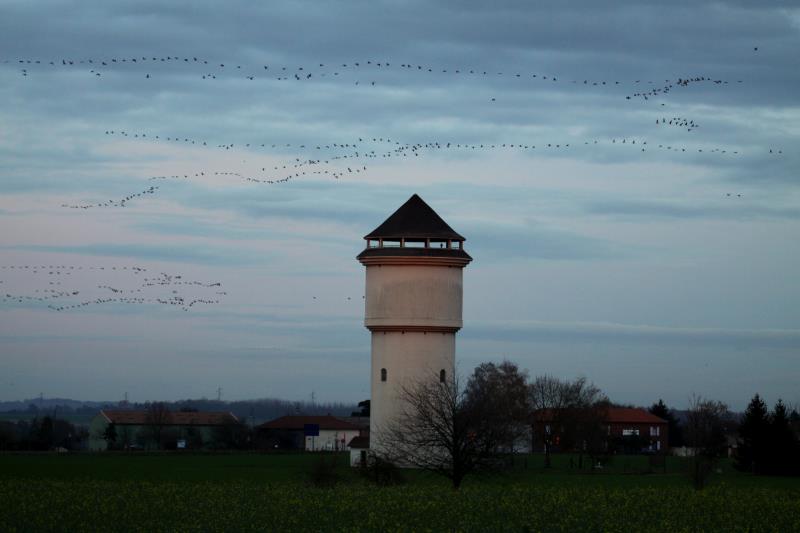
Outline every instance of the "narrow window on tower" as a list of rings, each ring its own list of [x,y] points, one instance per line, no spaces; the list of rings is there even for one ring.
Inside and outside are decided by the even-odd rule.
[[[445,383],[446,377],[446,371],[443,369],[441,369],[439,375],[439,379],[440,383]]]
[[[381,380],[382,382],[386,382],[387,380],[387,372],[386,368],[382,368],[381,371]]]

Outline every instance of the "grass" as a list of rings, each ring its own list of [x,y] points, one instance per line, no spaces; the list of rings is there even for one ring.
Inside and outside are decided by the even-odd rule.
[[[184,483],[230,481],[250,482],[274,482],[297,481],[310,467],[315,455],[298,453],[290,454],[266,454],[244,453],[219,454],[215,453],[133,453],[114,452],[108,453],[56,454],[0,454],[0,478],[73,480],[80,479],[110,481],[166,481]],[[338,455],[342,470],[347,466],[348,457],[344,453]]]
[[[647,457],[618,457],[605,469],[591,473],[570,468],[569,456],[555,456],[553,468],[545,470],[540,456],[517,457],[513,468],[503,474],[470,477],[459,492],[450,489],[445,480],[420,472],[407,472],[408,484],[394,487],[376,487],[363,481],[347,464],[348,454],[335,454],[342,482],[330,489],[312,487],[307,480],[317,454],[176,454],[107,453],[103,454],[0,454],[0,531],[188,531],[243,530],[298,531],[442,531],[800,531],[800,479],[760,477],[738,473],[724,461],[708,489],[694,492],[684,472],[687,463],[676,457],[667,464],[667,473],[649,473]]]

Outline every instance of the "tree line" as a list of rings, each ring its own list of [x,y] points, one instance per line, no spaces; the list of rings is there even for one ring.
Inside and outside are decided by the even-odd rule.
[[[266,398],[230,401],[205,398],[159,402],[165,404],[171,412],[183,409],[190,409],[198,411],[230,411],[241,420],[258,423],[289,414],[297,414],[347,416],[357,407],[353,403],[340,402],[293,401],[275,398]],[[152,402],[82,402],[66,399],[37,399],[26,402],[2,402],[8,407],[0,412],[16,419],[31,419],[45,415],[54,416],[59,415],[73,419],[88,420],[102,409],[117,409],[146,410]]]
[[[551,467],[551,454],[558,450],[575,453],[579,468],[600,466],[615,453],[641,452],[648,440],[640,435],[611,436],[607,417],[608,409],[615,406],[604,392],[585,378],[563,379],[547,375],[531,377],[511,361],[481,363],[463,383],[456,375],[443,381],[438,374],[419,382],[402,384],[398,393],[403,408],[396,418],[377,430],[380,446],[372,449],[373,461],[420,468],[445,476],[457,489],[466,476],[479,471],[502,468],[512,453],[539,439],[543,445],[545,467]],[[757,394],[740,422],[725,403],[695,395],[684,412],[671,409],[660,399],[647,410],[667,422],[669,447],[685,446],[691,479],[697,488],[703,488],[720,458],[732,455],[738,468],[758,474],[800,474],[800,416],[796,409],[791,411],[779,400],[771,413]],[[535,436],[536,417],[547,419],[546,430]]]
[[[66,420],[47,415],[41,417],[37,416],[29,420],[7,421],[0,421],[0,450],[9,451],[20,451],[25,450],[36,451],[59,450],[78,450],[85,449],[89,434],[87,427],[77,426]]]
[[[782,400],[778,400],[770,412],[761,396],[757,393],[749,403],[739,426],[736,465],[738,469],[756,474],[783,475],[800,475],[800,439],[798,435],[800,427],[800,413],[795,409],[789,410]]]

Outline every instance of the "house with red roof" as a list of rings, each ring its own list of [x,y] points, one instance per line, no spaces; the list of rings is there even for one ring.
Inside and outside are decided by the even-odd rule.
[[[609,450],[623,450],[629,452],[666,452],[668,448],[668,422],[641,408],[617,407],[610,406],[600,410],[601,422],[607,435],[606,445]],[[574,415],[568,410],[553,410],[545,409],[534,412],[533,420],[533,451],[544,451],[545,443],[549,441],[553,451],[574,451],[566,449],[560,437],[569,421],[569,417]]]
[[[318,451],[343,451],[347,449],[347,444],[355,437],[361,435],[362,429],[358,425],[330,415],[289,415],[272,420],[256,427],[258,443],[260,447],[271,449]]]
[[[623,441],[627,437],[639,437],[640,441],[646,443],[648,452],[666,452],[668,448],[668,422],[642,408],[610,407],[606,419],[609,437],[617,441]]]
[[[235,427],[239,425],[239,419],[231,412],[165,411],[155,413],[145,410],[125,410],[103,409],[91,420],[90,427],[89,449],[95,451],[106,451],[110,444],[117,448],[128,449],[132,447],[151,448],[199,448],[213,444],[215,428]],[[115,440],[111,443],[106,437],[107,428],[114,425]],[[159,443],[154,442],[154,436],[158,436]]]

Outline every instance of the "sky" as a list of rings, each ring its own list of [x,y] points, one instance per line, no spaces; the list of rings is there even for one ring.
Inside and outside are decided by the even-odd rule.
[[[219,386],[224,400],[269,397],[355,402],[369,397],[369,333],[363,326],[364,267],[355,260],[366,235],[416,192],[460,234],[473,261],[464,271],[464,326],[457,336],[457,366],[465,376],[480,362],[512,360],[532,376],[587,377],[618,403],[649,405],[659,399],[682,409],[694,393],[742,410],[753,395],[800,404],[800,84],[800,10],[795,2],[479,2],[471,1],[215,2],[17,1],[0,5],[0,401],[38,396],[143,401],[216,396]]]

